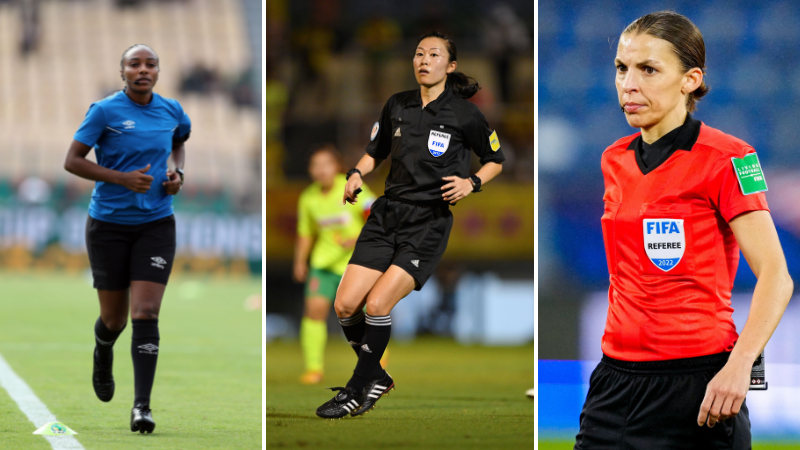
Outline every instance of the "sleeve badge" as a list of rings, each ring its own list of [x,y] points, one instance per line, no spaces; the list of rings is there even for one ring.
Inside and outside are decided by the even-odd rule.
[[[500,146],[499,140],[496,131],[493,131],[489,138],[491,149],[495,152],[499,150]]]

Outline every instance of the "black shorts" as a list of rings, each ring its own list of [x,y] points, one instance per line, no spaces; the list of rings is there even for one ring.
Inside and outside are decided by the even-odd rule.
[[[176,246],[175,222],[174,215],[146,223],[135,225],[126,225],[107,222],[88,217],[86,225],[86,242],[94,283],[94,288],[104,290],[120,290],[127,289],[132,281],[149,281],[166,285],[172,268]]]
[[[728,449],[733,450],[748,450],[752,447],[748,408],[743,404],[738,415],[718,423],[712,428],[697,425],[697,419],[708,383],[724,365],[728,358],[728,352],[700,357],[663,361],[634,362],[622,361],[605,356],[591,375],[588,395],[580,419],[580,428],[574,449],[657,450],[667,449],[696,450]]]
[[[382,196],[373,203],[369,216],[358,238],[350,263],[385,272],[392,265],[398,266],[410,274],[415,281],[415,289],[419,291],[434,271],[446,248],[453,222],[452,214],[446,203],[419,204],[392,199]]]

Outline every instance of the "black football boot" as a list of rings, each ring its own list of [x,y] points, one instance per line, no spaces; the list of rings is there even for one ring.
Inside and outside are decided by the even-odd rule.
[[[152,412],[149,407],[149,404],[145,403],[140,403],[135,405],[131,412],[131,419],[130,424],[132,433],[138,431],[142,434],[146,433],[152,433],[156,425],[152,417]]]
[[[363,402],[361,407],[351,413],[353,417],[365,414],[375,407],[376,402],[384,395],[389,395],[389,390],[394,390],[395,386],[393,379],[387,372],[384,372],[384,376],[378,379],[372,380],[364,387],[363,394]]]
[[[113,365],[113,353],[107,361],[99,361],[98,358],[96,348],[93,357],[93,367],[92,384],[97,397],[104,402],[109,402],[113,397],[115,390],[115,384],[112,371]]]
[[[318,408],[316,411],[318,417],[330,419],[339,419],[346,416],[357,409],[361,405],[362,400],[354,388],[350,387],[333,387],[328,389],[339,392],[338,394]]]

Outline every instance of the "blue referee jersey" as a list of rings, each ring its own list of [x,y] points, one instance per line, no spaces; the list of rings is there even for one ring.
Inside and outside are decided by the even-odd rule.
[[[164,98],[154,92],[152,100],[148,105],[141,105],[132,101],[122,90],[102,100],[92,104],[74,139],[90,147],[94,147],[98,164],[105,168],[126,172],[151,166],[147,174],[154,178],[147,193],[137,193],[117,184],[96,181],[89,209],[89,215],[98,220],[121,224],[141,224],[169,216],[173,213],[172,196],[167,194],[162,182],[167,181],[167,162],[173,146],[173,140],[185,138],[191,129],[191,121],[177,100]]]

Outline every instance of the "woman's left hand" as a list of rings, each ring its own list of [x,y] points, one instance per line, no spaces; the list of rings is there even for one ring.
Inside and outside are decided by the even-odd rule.
[[[450,182],[446,184],[440,189],[447,191],[443,193],[443,199],[453,204],[469,195],[473,190],[472,182],[468,179],[462,178],[455,176],[447,176],[442,179]]]
[[[705,396],[701,405],[697,422],[700,427],[706,424],[711,427],[720,422],[738,414],[747,394],[750,384],[751,362],[731,358],[725,365],[712,379],[707,386]]]
[[[181,180],[180,175],[174,171],[168,169],[167,173],[168,181],[162,183],[168,195],[176,195],[180,191],[182,183]]]

